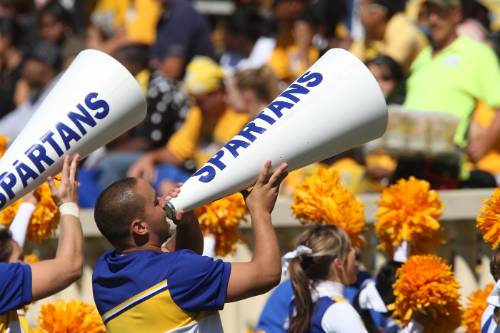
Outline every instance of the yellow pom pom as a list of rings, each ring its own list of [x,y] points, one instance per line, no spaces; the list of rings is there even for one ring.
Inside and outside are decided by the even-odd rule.
[[[8,145],[8,138],[4,136],[0,136],[0,157],[2,157],[6,150]]]
[[[428,182],[411,177],[409,180],[399,180],[398,183],[387,188],[383,192],[378,203],[379,207],[376,213],[377,219],[375,226],[375,230],[379,240],[379,248],[384,251],[391,258],[395,247],[399,246],[404,241],[409,241],[412,254],[423,253],[429,253],[440,243],[442,239],[439,233],[440,225],[438,219],[442,213],[443,204],[437,192],[430,190],[430,186]]]
[[[48,184],[44,183],[35,190],[35,196],[39,199],[30,221],[27,232],[27,238],[32,241],[39,242],[50,237],[58,226],[60,215],[59,210],[52,198]],[[8,227],[12,222],[18,210],[21,200],[19,200],[0,212],[0,223],[1,223]]]
[[[481,319],[484,312],[488,305],[487,298],[490,294],[493,289],[494,285],[489,283],[483,290],[478,290],[472,293],[468,298],[467,304],[464,311],[463,318],[463,325],[466,329],[466,333],[481,333]]]
[[[95,307],[95,306],[76,300],[66,301],[62,300],[58,300],[54,302],[42,305],[40,311],[38,320],[40,327],[34,330],[37,333],[64,333],[75,332],[98,333],[104,333],[106,329]]]
[[[305,179],[301,185],[297,187],[294,193],[294,198],[292,206],[292,210],[297,219],[303,224],[316,223],[325,225],[332,224],[344,229],[349,235],[354,246],[359,247],[363,245],[363,240],[360,235],[366,228],[364,216],[364,207],[363,203],[343,186],[341,185],[338,172],[331,168],[319,167],[317,173]]]
[[[418,255],[410,257],[406,263],[397,271],[397,279],[394,285],[394,291],[395,299],[393,316],[398,319],[406,326],[412,318],[414,314],[419,313],[425,314],[429,320],[426,323],[424,332],[429,333],[442,333],[453,332],[461,323],[461,316],[462,312],[459,300],[459,284],[454,277],[450,267],[443,259],[433,255]]]
[[[247,208],[241,194],[237,193],[196,209],[196,213],[203,233],[208,233],[214,235],[216,243],[215,248],[217,256],[224,256],[235,250],[236,242],[242,239],[242,237],[238,230],[238,226],[242,220],[246,221],[245,216],[247,213]]]
[[[476,225],[483,237],[484,241],[492,246],[495,251],[500,245],[500,190],[498,187],[493,193],[490,199],[485,201],[485,205],[481,207],[481,212],[476,221]]]

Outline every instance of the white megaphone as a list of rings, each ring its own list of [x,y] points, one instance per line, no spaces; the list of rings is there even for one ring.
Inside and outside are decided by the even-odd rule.
[[[352,54],[342,49],[332,49],[325,54],[300,77],[277,97],[238,134],[219,151],[201,168],[185,182],[178,197],[172,199],[166,208],[171,218],[176,209],[190,210],[217,199],[249,187],[255,180],[265,160],[271,160],[273,167],[287,161],[290,171],[327,158],[382,136],[387,126],[387,108],[385,99],[376,80],[366,66]]]
[[[143,92],[134,78],[125,67],[107,54],[94,50],[85,50],[79,54],[47,95],[31,118],[0,160],[0,210],[43,183],[47,177],[56,174],[61,167],[64,155],[77,153],[84,157],[139,123],[146,117],[146,104]]]

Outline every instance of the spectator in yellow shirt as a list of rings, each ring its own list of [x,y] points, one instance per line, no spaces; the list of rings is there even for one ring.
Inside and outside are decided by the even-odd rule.
[[[279,80],[287,82],[292,82],[313,64],[319,57],[319,50],[313,46],[313,38],[317,21],[312,11],[307,9],[293,22],[292,31],[292,41],[288,43],[278,40],[278,44],[271,55],[268,63]]]
[[[94,9],[91,15],[91,24],[88,30],[87,39],[87,46],[101,50],[110,54],[115,52],[119,48],[130,43],[139,43],[149,45],[153,44],[156,39],[156,25],[160,17],[161,11],[161,5],[160,1],[154,0],[98,0]]]
[[[195,57],[187,67],[186,72],[185,87],[195,104],[190,110],[184,124],[170,139],[165,147],[149,152],[139,159],[129,170],[129,177],[141,177],[152,182],[161,191],[163,181],[167,181],[162,188],[167,188],[174,182],[181,182],[187,179],[193,170],[201,166],[228,141],[241,130],[250,119],[249,115],[244,113],[238,113],[229,108],[226,102],[226,93],[224,85],[224,72],[214,61],[207,57]]]
[[[425,37],[418,29],[400,10],[400,5],[398,1],[390,0],[360,0],[360,18],[365,31],[365,37],[352,43],[351,51],[364,62],[381,54],[388,55],[397,61],[403,68],[406,71],[417,56],[427,44]]]

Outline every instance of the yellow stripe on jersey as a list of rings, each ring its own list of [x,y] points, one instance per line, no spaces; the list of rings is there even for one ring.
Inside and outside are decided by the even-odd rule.
[[[160,291],[167,288],[168,284],[166,280],[161,282],[130,298],[107,312],[102,316],[103,321],[105,322],[117,314],[123,311],[151,295]]]
[[[196,325],[204,318],[217,312],[202,312],[194,313],[186,312],[176,305],[170,294],[170,290],[166,289],[167,284],[165,280],[163,282],[152,287],[137,295],[109,311],[103,316],[106,326],[107,332],[144,332],[147,328],[147,332],[156,333],[173,331],[178,332],[184,332],[184,329],[188,329]],[[162,291],[148,298],[152,294],[157,293],[160,289]]]

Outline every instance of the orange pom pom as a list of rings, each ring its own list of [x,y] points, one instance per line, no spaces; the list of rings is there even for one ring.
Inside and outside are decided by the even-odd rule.
[[[481,319],[484,312],[488,305],[487,298],[490,294],[493,289],[494,285],[489,283],[484,289],[473,292],[468,298],[467,304],[464,311],[463,318],[463,325],[466,329],[466,333],[481,333]]]
[[[500,189],[496,188],[489,200],[484,201],[485,205],[481,207],[481,212],[476,220],[476,225],[483,237],[484,241],[492,246],[495,251],[500,245]]]
[[[101,318],[97,312],[95,306],[76,300],[66,301],[62,300],[58,300],[54,302],[42,305],[38,319],[40,327],[34,330],[35,333],[64,333],[75,332],[98,333],[104,333],[106,330]]]
[[[380,242],[379,248],[387,253],[388,257],[392,257],[394,248],[398,246],[404,241],[408,241],[412,254],[423,253],[429,253],[440,243],[442,239],[439,233],[440,225],[438,219],[442,213],[443,208],[443,204],[437,192],[430,190],[430,186],[428,182],[411,177],[409,180],[399,180],[398,183],[387,188],[383,192],[378,203],[379,207],[376,213],[377,219],[375,226],[375,230]]]
[[[291,208],[294,214],[302,224],[315,223],[326,225],[331,224],[335,225],[345,230],[349,235],[354,247],[362,247],[364,243],[361,233],[366,229],[364,214],[364,205],[358,198],[351,193],[341,184],[338,172],[331,168],[320,167],[317,173],[305,179],[303,183],[297,187],[294,193],[294,200]]]
[[[456,280],[449,265],[442,259],[433,255],[418,255],[410,257],[406,263],[397,271],[397,279],[394,285],[394,291],[395,299],[393,316],[398,319],[406,326],[416,313],[421,313],[427,316],[429,320],[426,324],[424,332],[429,333],[444,333],[453,332],[461,323],[461,316],[462,312],[459,300],[459,284]]]
[[[235,250],[236,241],[242,240],[242,237],[238,230],[239,225],[242,220],[246,221],[245,216],[247,213],[247,208],[241,194],[237,193],[203,206],[195,210],[203,233],[208,233],[214,235],[216,243],[215,248],[217,256],[225,256],[229,253]]]
[[[35,195],[39,200],[33,213],[27,231],[27,238],[32,241],[39,242],[50,237],[58,226],[60,215],[59,210],[52,198],[48,184],[44,183],[35,190]],[[0,223],[1,223],[8,227],[12,222],[18,210],[21,200],[18,200],[0,212]]]

